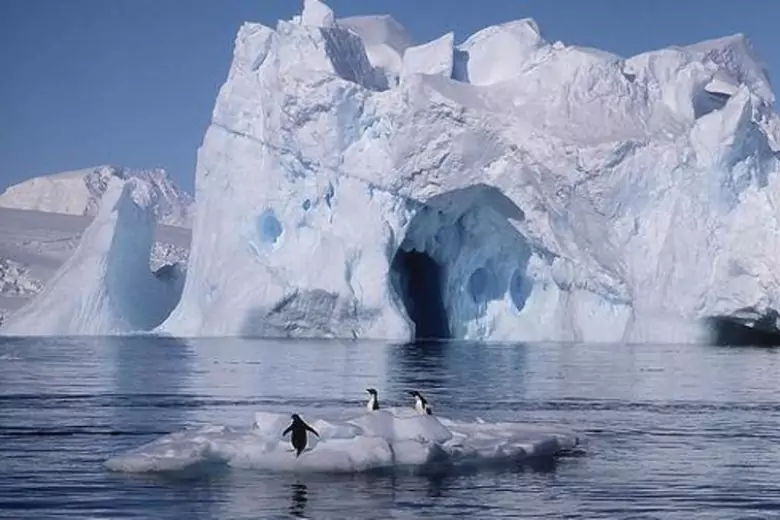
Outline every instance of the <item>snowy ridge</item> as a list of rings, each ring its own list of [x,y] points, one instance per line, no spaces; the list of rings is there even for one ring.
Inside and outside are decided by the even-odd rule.
[[[183,273],[177,265],[164,266],[152,274],[149,268],[149,257],[153,242],[155,221],[153,211],[155,192],[151,185],[137,178],[125,180],[112,177],[108,182],[98,214],[86,230],[76,251],[62,266],[35,299],[9,317],[3,325],[3,334],[43,335],[112,334],[150,330],[164,319],[178,300],[183,284]]]
[[[153,209],[154,214],[159,223],[188,227],[191,222],[191,214],[194,202],[191,196],[177,187],[162,169],[142,170],[109,166],[97,167],[36,177],[9,187],[0,196],[0,207],[79,215],[95,216],[110,178],[115,177],[121,179],[140,178],[151,184],[156,194],[156,205]]]
[[[780,280],[774,265],[780,248],[776,210],[778,119],[768,78],[746,39],[739,35],[685,47],[672,47],[625,58],[597,50],[545,41],[535,21],[526,19],[485,28],[457,46],[451,34],[423,44],[399,43],[398,31],[377,31],[368,44],[363,38],[370,26],[392,25],[382,17],[342,23],[320,0],[305,0],[302,15],[273,28],[246,22],[239,30],[228,77],[220,90],[198,159],[196,182],[198,204],[186,283],[179,304],[157,331],[181,336],[238,335],[389,338],[402,340],[423,336],[494,340],[635,341],[687,341],[701,338],[700,318],[748,307],[763,309],[780,305]],[[377,48],[398,53],[395,61]]]
[[[389,85],[397,85],[400,78],[405,50],[416,43],[403,27],[389,15],[382,16],[357,16],[337,19],[339,26],[348,28],[359,36],[363,42],[367,56],[370,62],[385,75]]]

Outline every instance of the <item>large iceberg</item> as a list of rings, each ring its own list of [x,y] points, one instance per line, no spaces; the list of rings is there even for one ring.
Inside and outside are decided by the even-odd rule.
[[[229,74],[221,89],[197,160],[196,211],[187,280],[176,308],[156,331],[181,336],[242,335],[404,339],[434,337],[492,340],[637,341],[687,341],[700,338],[702,318],[750,307],[759,310],[778,307],[780,279],[773,265],[780,247],[777,215],[779,126],[768,76],[743,35],[644,53],[628,59],[593,49],[546,41],[534,20],[524,19],[482,29],[457,46],[452,33],[417,46],[390,17],[339,18],[320,0],[305,0],[302,14],[273,28],[247,22],[238,30]]]
[[[184,273],[179,264],[165,265],[152,273],[149,265],[156,220],[154,210],[156,206],[155,189],[147,182],[138,178],[123,179],[113,177],[108,180],[97,215],[85,231],[78,248],[34,299],[9,317],[2,330],[3,334],[46,335],[117,334],[149,330],[160,324],[169,314],[178,301],[183,287]]]
[[[400,338],[419,336],[503,340],[691,340],[699,331],[696,319],[750,305],[759,308],[776,305],[780,296],[774,265],[779,246],[776,217],[778,120],[769,79],[743,35],[621,58],[610,53],[544,40],[534,20],[525,19],[483,29],[455,47],[452,33],[418,46],[405,43],[385,17],[338,20],[322,2],[306,0],[302,16],[272,28],[248,22],[239,29],[229,75],[221,90],[199,155],[196,180],[198,205],[188,276],[181,301],[161,330],[182,336],[234,334]],[[360,35],[373,34],[368,47]]]

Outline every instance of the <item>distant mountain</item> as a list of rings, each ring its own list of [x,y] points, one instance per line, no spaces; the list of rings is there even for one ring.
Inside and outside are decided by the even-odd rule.
[[[175,185],[168,177],[165,171],[161,169],[146,170],[104,165],[90,168],[36,177],[9,187],[0,196],[0,207],[55,213],[94,216],[99,208],[100,200],[107,187],[109,178],[114,177],[125,179],[132,177],[141,178],[152,185],[156,200],[154,213],[159,223],[183,227],[191,227],[194,200],[192,196]]]

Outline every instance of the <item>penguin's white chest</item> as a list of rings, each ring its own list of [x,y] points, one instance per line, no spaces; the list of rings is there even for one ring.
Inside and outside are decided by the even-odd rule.
[[[374,410],[374,409],[376,405],[376,397],[372,395],[369,399],[367,405],[367,409],[370,411]]]
[[[415,400],[415,408],[418,413],[422,414],[426,413],[426,407],[422,400],[421,401],[420,397],[416,397]]]

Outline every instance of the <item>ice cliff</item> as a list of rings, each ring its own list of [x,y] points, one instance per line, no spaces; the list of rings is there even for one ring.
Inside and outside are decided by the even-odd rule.
[[[198,159],[196,216],[189,272],[181,301],[161,330],[180,335],[240,334],[407,338],[421,335],[502,340],[690,340],[697,318],[746,306],[776,305],[780,293],[774,263],[780,244],[777,233],[777,118],[770,81],[743,35],[623,58],[597,50],[545,41],[534,20],[526,19],[486,28],[456,47],[452,34],[415,46],[387,16],[338,20],[323,2],[306,0],[302,15],[271,28],[247,22],[239,29],[228,79],[221,88]]]
[[[111,177],[108,181],[96,216],[84,233],[78,248],[34,299],[9,317],[2,327],[2,334],[46,335],[119,334],[152,329],[164,320],[178,301],[183,287],[184,274],[179,265],[165,265],[153,273],[149,267],[151,247],[154,240],[155,222],[154,208],[156,203],[154,186],[140,179]]]
[[[132,178],[139,178],[150,184],[155,194],[155,206],[151,209],[159,223],[187,227],[191,224],[194,201],[191,196],[176,186],[162,169],[143,170],[103,165],[97,167],[36,177],[9,187],[0,194],[0,207],[66,214],[84,215],[94,217],[97,212],[101,198],[106,189],[111,178],[127,179]]]
[[[322,1],[305,0],[302,14],[273,28],[247,22],[238,30],[229,75],[220,90],[198,158],[196,177],[197,210],[187,277],[179,304],[157,331],[182,336],[205,335],[327,336],[408,339],[416,336],[503,340],[662,341],[692,340],[700,331],[699,318],[745,307],[778,307],[780,280],[774,265],[778,254],[778,120],[769,79],[743,35],[644,53],[627,59],[602,51],[545,41],[534,20],[526,19],[485,28],[456,46],[453,33],[416,46],[388,16],[339,20]]]

